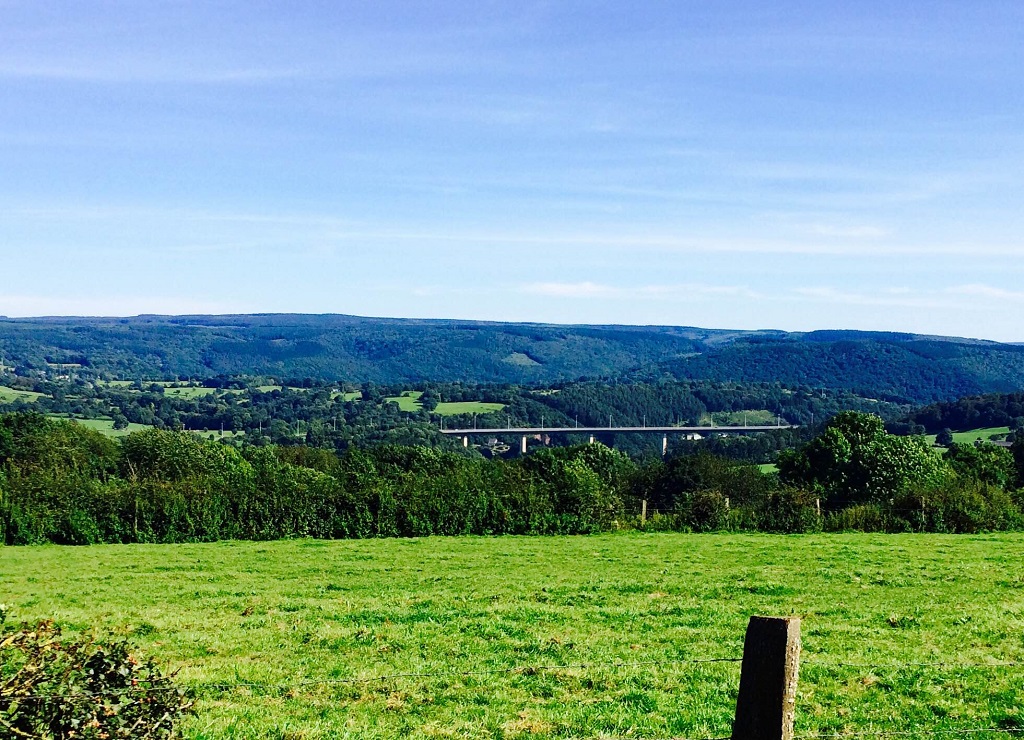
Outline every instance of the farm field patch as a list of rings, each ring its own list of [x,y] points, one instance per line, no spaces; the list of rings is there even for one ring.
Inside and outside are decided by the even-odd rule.
[[[398,396],[387,397],[385,400],[389,402],[393,402],[398,404],[400,411],[407,412],[416,412],[422,409],[419,399],[423,393],[419,391],[406,391]]]
[[[19,390],[5,386],[0,386],[0,403],[14,403],[18,401],[34,402],[44,395],[36,392]]]
[[[442,402],[437,405],[436,412],[443,416],[448,416],[464,414],[484,414],[498,412],[505,408],[505,404],[471,401],[467,402]]]
[[[707,424],[711,423],[722,426],[759,425],[774,425],[777,421],[776,415],[767,410],[750,410],[746,411],[726,412],[717,412],[705,415],[701,420],[700,424]]]
[[[1024,671],[997,663],[1024,661],[1024,582],[1017,566],[1024,556],[1024,536],[867,535],[851,534],[810,536],[633,534],[574,537],[435,538],[414,540],[227,542],[211,544],[0,548],[0,600],[10,604],[13,620],[55,619],[70,630],[98,629],[126,635],[200,693],[199,715],[183,727],[185,738],[281,738],[518,737],[728,737],[739,676],[739,664],[686,661],[740,657],[746,620],[753,614],[803,616],[803,646],[796,735],[1023,726]],[[255,683],[223,689],[215,684]]]
[[[216,389],[196,386],[184,386],[180,387],[164,386],[164,396],[173,398],[175,397],[190,400],[210,396],[216,394]]]
[[[976,440],[991,441],[992,437],[1004,437],[1011,432],[1008,426],[999,427],[983,428],[965,431],[953,432],[953,441],[957,443],[966,444],[973,444]],[[926,435],[925,439],[934,446],[937,435]]]
[[[153,428],[149,425],[134,423],[129,422],[128,426],[123,429],[114,429],[114,423],[112,419],[90,419],[72,418],[75,423],[94,430],[110,437],[121,437],[136,431],[140,431]],[[67,419],[68,415],[54,414],[49,414],[54,418],[60,418]]]

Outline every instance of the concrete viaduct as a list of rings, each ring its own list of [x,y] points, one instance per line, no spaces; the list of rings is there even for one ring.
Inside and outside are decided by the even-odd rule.
[[[797,428],[793,425],[781,424],[773,425],[711,426],[678,426],[586,427],[525,427],[454,429],[440,429],[442,434],[462,437],[463,445],[468,447],[470,436],[520,436],[520,454],[526,454],[528,438],[553,434],[576,434],[589,435],[589,443],[594,444],[596,435],[621,434],[662,434],[662,455],[667,453],[669,435],[741,434],[765,432],[776,430]]]

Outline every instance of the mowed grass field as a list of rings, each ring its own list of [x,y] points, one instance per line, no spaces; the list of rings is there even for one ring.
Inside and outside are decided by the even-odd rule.
[[[419,400],[422,395],[421,391],[404,391],[401,395],[397,396],[386,397],[385,401],[396,403],[399,407],[400,411],[407,412],[415,412],[421,410],[422,407]]]
[[[114,423],[112,419],[90,419],[72,418],[75,423],[99,432],[104,435],[110,437],[121,437],[136,431],[140,431],[152,428],[150,425],[141,424],[129,422],[127,427],[122,429],[114,429]],[[69,417],[63,414],[50,414],[51,418],[62,419],[68,419]]]
[[[443,416],[449,416],[471,414],[485,414],[500,411],[505,408],[505,404],[476,401],[464,401],[460,402],[438,402],[434,412]],[[420,399],[423,393],[419,391],[406,391],[398,396],[387,397],[385,401],[397,403],[402,412],[416,412],[422,410]]]
[[[19,390],[5,386],[0,386],[0,403],[14,403],[20,400],[27,402],[34,402],[43,395],[32,391]]]
[[[700,424],[708,424],[712,422],[716,425],[725,426],[737,426],[746,424],[753,425],[773,425],[777,423],[778,419],[776,415],[769,410],[755,410],[728,412],[717,412],[710,414],[705,414],[700,420]]]
[[[797,735],[1024,727],[1024,667],[964,665],[1024,661],[1024,536],[859,535],[783,536],[752,535],[614,534],[582,537],[250,542],[184,545],[0,548],[0,600],[9,604],[15,619],[53,618],[73,630],[99,629],[128,636],[199,692],[198,715],[183,727],[185,738],[648,738],[729,736],[739,675],[738,663],[687,663],[691,660],[739,656],[749,615],[801,615],[804,648],[797,708]]]
[[[484,414],[498,412],[505,408],[506,404],[476,401],[470,401],[466,402],[441,402],[437,405],[436,412],[441,415],[446,416],[469,414]]]
[[[953,432],[953,441],[962,444],[972,444],[977,440],[990,441],[993,436],[1005,438],[1010,432],[1009,426],[999,427],[983,428],[965,431]],[[931,444],[935,445],[936,435],[926,435],[925,439]]]

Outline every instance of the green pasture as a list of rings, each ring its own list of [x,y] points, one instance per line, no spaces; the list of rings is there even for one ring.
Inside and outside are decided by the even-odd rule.
[[[761,472],[766,474],[777,473],[778,471],[778,466],[774,463],[768,463],[766,464],[761,464],[757,465]]]
[[[400,411],[407,412],[416,412],[422,409],[419,399],[423,393],[419,391],[406,391],[398,396],[385,397],[387,402],[393,402],[398,404]]]
[[[712,424],[719,426],[762,425],[773,425],[777,423],[777,416],[768,410],[746,410],[748,411],[724,412],[714,412],[703,416],[700,421],[700,425]]]
[[[169,386],[164,386],[164,397],[179,398],[186,400],[193,400],[209,396],[215,394],[218,389],[194,386],[183,386],[179,387]]]
[[[443,416],[450,416],[464,414],[484,414],[497,412],[503,410],[506,406],[506,404],[471,401],[469,402],[442,402],[437,405],[436,412]]]
[[[342,401],[347,402],[362,400],[362,391],[356,391],[346,392],[340,391],[333,391],[330,398],[334,399],[341,398]]]
[[[6,386],[0,386],[0,404],[14,403],[18,401],[35,402],[45,394],[28,391],[14,389]]]
[[[994,438],[1005,438],[1010,432],[1009,426],[997,427],[983,428],[965,431],[953,432],[953,438],[954,442],[964,444],[972,444],[979,438],[985,441],[990,441]],[[935,445],[937,435],[926,435],[925,438],[930,444]]]
[[[114,422],[110,419],[84,419],[74,418],[74,422],[83,426],[97,431],[106,436],[113,437],[121,437],[133,432],[152,428],[150,425],[140,424],[130,422],[126,429],[114,429]],[[66,415],[49,415],[55,418],[68,418]]]
[[[474,401],[465,401],[461,402],[439,402],[434,412],[442,416],[449,416],[469,414],[483,414],[497,412],[505,408],[505,404]],[[397,403],[402,412],[416,412],[423,409],[419,399],[423,396],[421,391],[405,391],[401,395],[388,397],[384,400],[388,402]]]
[[[575,537],[442,538],[413,540],[230,542],[210,544],[0,548],[0,601],[8,603],[14,620],[54,619],[67,628],[125,635],[199,693],[198,715],[183,726],[184,738],[211,740],[225,738],[617,738],[728,737],[739,677],[738,663],[688,661],[740,657],[747,618],[754,614],[802,616],[803,650],[796,714],[796,734],[830,736],[1024,727],[1024,670],[999,664],[1024,662],[1024,536],[852,535],[624,534]]]

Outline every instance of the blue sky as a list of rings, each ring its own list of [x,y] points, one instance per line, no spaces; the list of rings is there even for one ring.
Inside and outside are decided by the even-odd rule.
[[[1024,4],[1016,0],[857,2],[406,2],[61,2],[0,0],[0,315],[264,312],[319,312],[579,323],[647,323],[739,328],[904,330],[1024,342]]]

